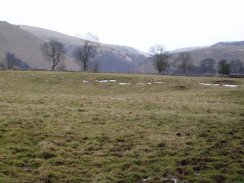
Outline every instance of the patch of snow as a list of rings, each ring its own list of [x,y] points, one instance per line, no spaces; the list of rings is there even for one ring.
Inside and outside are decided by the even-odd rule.
[[[205,86],[219,86],[221,84],[216,84],[204,83],[198,83]]]
[[[205,86],[211,86],[213,84],[207,83],[198,83]]]
[[[85,80],[81,81],[84,83],[88,83],[90,81]]]
[[[136,85],[146,85],[143,83],[136,83]]]
[[[156,84],[160,84],[164,83],[159,81],[157,82],[153,82]]]
[[[179,179],[175,178],[170,179],[176,183],[179,181],[177,180]]]
[[[173,181],[174,183],[178,183],[178,178],[174,177],[170,177],[168,178],[164,178],[161,180],[166,181]]]
[[[124,83],[120,82],[119,85],[130,85],[130,83]]]
[[[148,81],[148,85],[151,85],[153,83],[149,82]]]
[[[149,178],[143,179],[142,182],[146,182],[151,180],[150,176]]]
[[[237,85],[233,85],[227,84],[222,86],[234,88],[238,86]]]
[[[204,83],[198,83],[204,86],[220,86],[220,84],[216,84]],[[238,86],[236,85],[224,84],[226,85],[222,85],[222,86],[234,88]]]
[[[102,83],[115,82],[117,81],[115,80],[96,80],[97,82]]]

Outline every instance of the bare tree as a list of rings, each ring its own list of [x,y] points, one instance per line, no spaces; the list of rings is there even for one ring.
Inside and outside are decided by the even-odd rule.
[[[55,68],[65,57],[64,45],[62,43],[55,40],[50,40],[49,42],[45,42],[42,46],[41,44],[41,49],[42,53],[47,60],[52,61],[52,66],[51,68],[53,72]]]
[[[167,68],[168,64],[168,59],[170,58],[170,54],[166,51],[165,50],[163,46],[161,45],[156,45],[158,46],[154,46],[149,49],[151,50],[149,50],[152,56],[154,63],[154,65],[156,69],[159,72],[157,73],[161,73]]]
[[[223,59],[219,61],[218,66],[218,72],[219,74],[228,75],[230,74],[230,65],[227,60]]]
[[[90,33],[87,33],[85,37],[83,39],[83,43],[76,48],[73,54],[76,59],[83,65],[83,70],[86,71],[88,70],[89,63],[91,59],[91,58],[95,57],[97,50],[96,48],[98,44],[98,37]]]
[[[14,65],[14,63],[15,59],[16,59],[14,54],[9,52],[6,52],[5,55],[7,65],[7,69],[13,69]]]
[[[0,70],[5,70],[5,68],[6,68],[4,63],[2,62],[0,62]]]
[[[215,67],[214,69],[215,64],[215,60],[211,58],[208,58],[201,60],[200,65],[200,69],[202,73],[209,73],[207,74],[211,73],[215,73]]]
[[[190,69],[191,71],[193,67],[192,60],[192,59],[189,53],[183,52],[184,53],[179,53],[179,55],[176,59],[175,61],[177,65],[177,67],[184,73],[182,74],[186,74]]]
[[[234,61],[233,59],[230,63],[230,72],[234,74],[240,74],[244,72],[244,66],[242,62],[240,60],[236,59]]]

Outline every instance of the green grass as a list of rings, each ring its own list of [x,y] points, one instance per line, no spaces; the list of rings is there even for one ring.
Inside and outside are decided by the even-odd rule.
[[[244,79],[185,77],[146,75],[99,74],[59,72],[51,72],[13,71],[11,72],[0,72],[0,182],[90,182],[165,182],[173,177],[184,182],[244,182],[243,146],[244,142]],[[238,84],[237,88],[205,86],[200,85],[201,82],[212,83],[225,83]],[[95,81],[103,79],[116,79],[117,83],[99,83]],[[131,85],[120,86],[117,82],[131,82]],[[147,83],[152,81],[152,85],[135,85],[140,82]],[[163,84],[154,84],[159,80]],[[89,80],[84,84],[82,80]]]

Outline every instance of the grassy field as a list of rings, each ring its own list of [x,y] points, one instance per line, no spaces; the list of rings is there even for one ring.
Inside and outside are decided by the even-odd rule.
[[[200,182],[204,183],[219,182],[244,182],[244,92],[244,79],[188,77],[158,76],[148,75],[91,74],[87,73],[13,71],[11,72],[0,72],[0,182],[6,183],[27,182],[45,183],[54,182],[102,182],[106,183],[113,182],[149,183],[166,182]],[[100,83],[95,80],[115,79],[117,82]],[[198,83],[216,83],[220,86],[204,86]],[[222,86],[224,84],[235,84],[239,87],[231,88]],[[127,82],[131,85],[119,85],[119,82]],[[85,83],[83,80],[90,81]]]

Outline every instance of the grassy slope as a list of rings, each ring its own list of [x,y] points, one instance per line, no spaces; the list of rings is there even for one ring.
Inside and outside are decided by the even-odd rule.
[[[190,182],[243,182],[243,163],[244,101],[244,79],[201,78],[139,75],[92,74],[53,72],[0,72],[0,182],[136,182],[148,178],[152,179],[143,182],[162,182],[163,178],[169,179],[175,177]],[[215,87],[201,86],[200,82],[224,82],[239,84],[238,88]],[[132,82],[132,85],[121,86],[116,83],[97,83],[95,79],[115,79],[121,82]],[[164,84],[136,85],[137,82],[152,82],[161,80]],[[89,80],[89,83],[82,83],[82,80]]]

